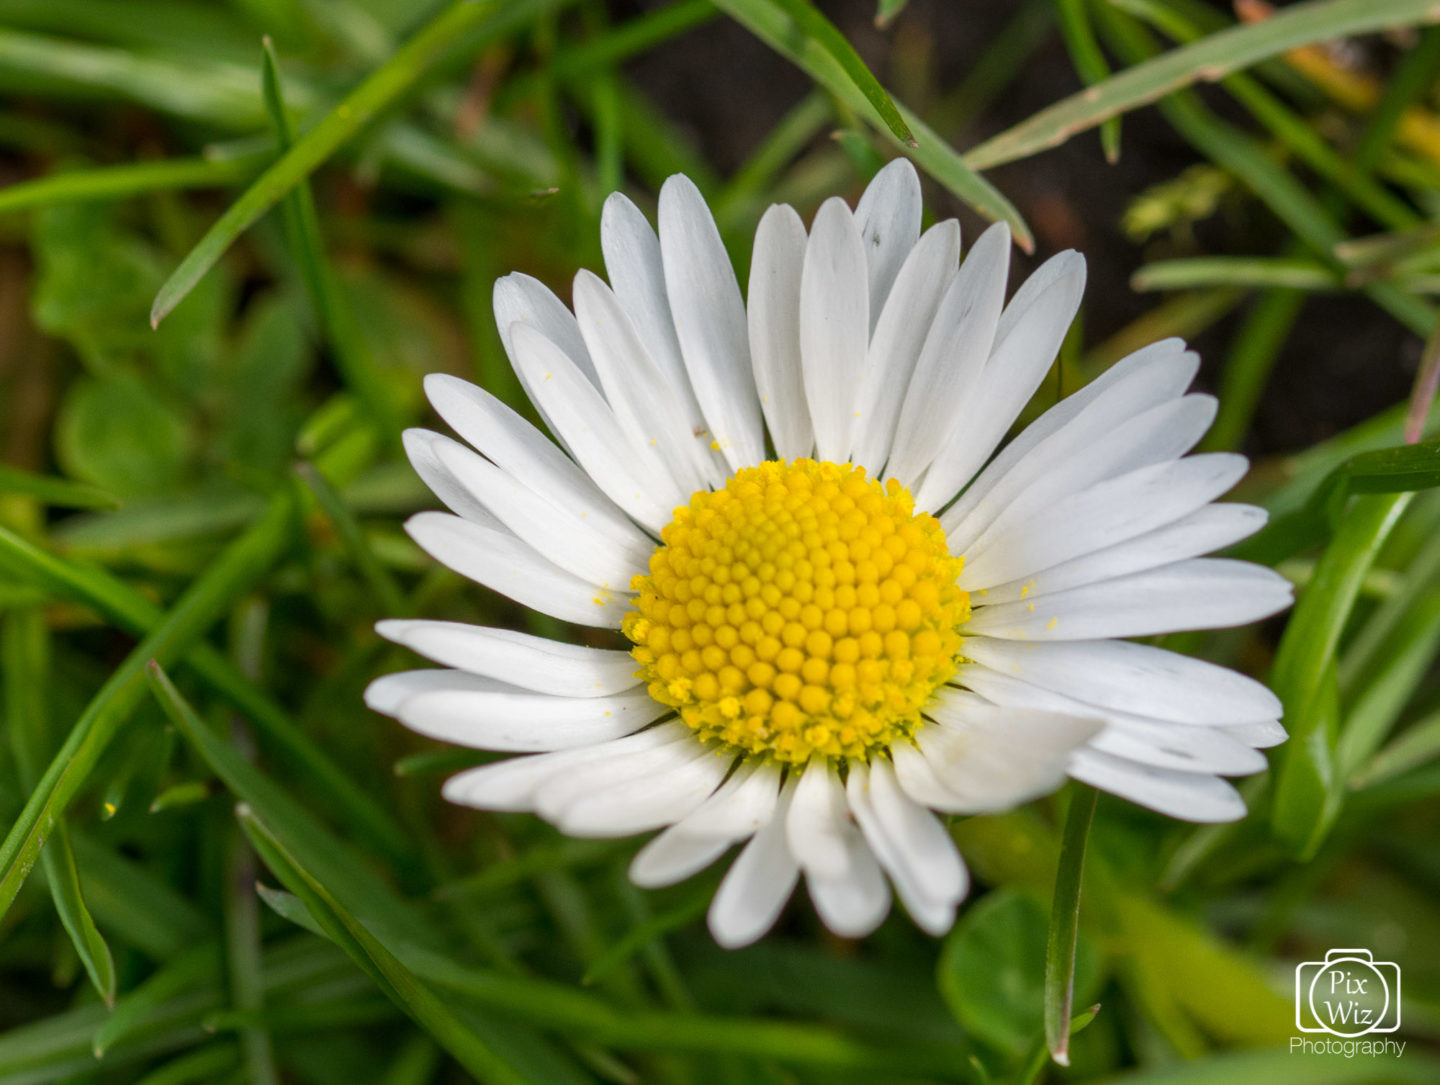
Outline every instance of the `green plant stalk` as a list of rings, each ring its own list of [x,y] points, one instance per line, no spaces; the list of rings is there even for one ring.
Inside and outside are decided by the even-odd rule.
[[[384,613],[397,617],[409,616],[410,609],[396,581],[375,555],[352,511],[319,469],[310,463],[300,463],[295,466],[296,475],[315,499],[335,530],[356,568],[374,593]]]
[[[143,669],[151,658],[169,660],[184,654],[237,596],[264,575],[291,540],[293,509],[289,492],[273,499],[264,514],[238,539],[220,555],[102,686],[72,729],[0,847],[0,915],[6,913],[65,809],[88,779],[109,744],[144,695]]]
[[[199,677],[243,714],[289,765],[311,777],[314,793],[329,797],[350,824],[384,854],[404,867],[413,859],[413,850],[399,824],[290,719],[285,710],[247,679],[214,648],[203,642],[192,645],[185,659]],[[55,595],[95,608],[108,620],[132,634],[143,636],[157,629],[165,618],[164,612],[143,595],[102,568],[73,563],[41,549],[0,526],[0,568],[32,582]]]
[[[1089,11],[1090,0],[1054,0],[1058,23],[1072,62],[1078,74],[1088,88],[1100,83],[1111,76],[1110,68],[1096,38]],[[1117,116],[1103,121],[1100,126],[1100,140],[1104,156],[1109,164],[1117,163],[1120,155],[1121,119]]]
[[[1072,1027],[1075,964],[1085,852],[1098,794],[1094,788],[1077,782],[1071,785],[1072,793],[1061,843],[1047,940],[1044,985],[1044,1025],[1046,1045],[1052,1059],[1060,1066],[1070,1065],[1068,1048]]]
[[[1227,285],[1247,287],[1289,287],[1297,290],[1334,291],[1342,287],[1338,275],[1331,268],[1310,259],[1285,257],[1227,256],[1204,256],[1157,261],[1137,269],[1131,279],[1131,287],[1138,292],[1189,289]]]
[[[1432,0],[1318,0],[1282,10],[1261,22],[1238,25],[1140,63],[1084,91],[1060,101],[971,150],[964,158],[970,169],[984,170],[1054,147],[1107,119],[1157,100],[1174,91],[1200,81],[1215,82],[1258,61],[1317,42],[1440,21]]]
[[[259,903],[253,889],[257,874],[254,856],[242,834],[233,824],[227,822],[224,829],[224,852],[225,891],[223,905],[225,960],[231,1007],[242,1013],[263,1016],[265,1008]],[[264,1027],[251,1025],[240,1027],[240,1046],[250,1085],[279,1085],[280,1078],[269,1033]]]
[[[1342,802],[1345,783],[1335,762],[1338,736],[1338,689],[1335,670],[1339,642],[1364,576],[1410,501],[1412,493],[1361,496],[1353,501],[1298,601],[1278,648],[1272,683],[1285,708],[1289,740],[1281,749],[1272,806],[1272,832],[1287,850],[1302,860],[1312,857],[1325,838]]]
[[[494,0],[457,0],[419,31],[269,168],[212,226],[160,288],[150,314],[154,328],[184,298],[235,239],[341,147],[414,88],[434,67],[454,56],[457,40],[474,50],[564,0],[515,0],[509,4]]]

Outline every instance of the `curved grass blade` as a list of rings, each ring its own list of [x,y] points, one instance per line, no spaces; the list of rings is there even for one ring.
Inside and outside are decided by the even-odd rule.
[[[413,860],[412,850],[402,829],[388,812],[294,723],[282,707],[240,673],[231,662],[208,644],[200,643],[190,649],[185,662],[209,685],[254,724],[257,731],[291,767],[308,776],[312,792],[328,797],[350,825],[402,868]],[[120,628],[137,635],[147,635],[163,621],[164,613],[153,602],[106,570],[57,557],[0,527],[0,569],[37,584],[60,598],[76,601],[94,608]]]
[[[1061,843],[1046,949],[1044,988],[1044,1025],[1046,1045],[1052,1059],[1060,1066],[1069,1066],[1069,1038],[1072,1033],[1074,978],[1084,860],[1089,831],[1099,793],[1092,787],[1074,782]]]
[[[260,177],[212,226],[163,284],[151,309],[151,323],[154,328],[190,291],[234,240],[336,151],[410,91],[436,66],[454,56],[459,44],[473,51],[565,0],[459,0],[444,9],[380,66]]]
[[[1214,82],[1253,63],[1295,48],[1328,40],[1440,21],[1432,0],[1321,0],[1286,8],[1265,21],[1233,27],[1141,63],[1049,107],[971,150],[964,158],[969,168],[981,170],[1020,159],[1062,144],[1076,134],[1198,81]]]
[[[1097,41],[1088,8],[1088,0],[1054,0],[1060,30],[1077,73],[1088,87],[1102,82],[1111,75],[1110,68]],[[1103,154],[1107,162],[1113,164],[1118,161],[1120,153],[1120,117],[1107,118],[1100,126],[1100,136]]]
[[[430,988],[419,980],[352,914],[309,871],[301,867],[261,819],[245,804],[236,811],[248,837],[265,863],[304,905],[312,918],[396,1004],[482,1082],[498,1085],[533,1085],[532,1081],[498,1056],[469,1029]],[[157,670],[152,672],[160,683],[166,681]]]
[[[979,176],[944,139],[898,102],[895,106],[918,141],[913,147],[894,135],[830,54],[812,40],[796,35],[794,22],[775,3],[764,0],[714,0],[721,8],[864,118],[925,171],[986,219],[1009,222],[1015,242],[1026,252],[1033,251],[1034,237],[1016,208],[996,188]]]
[[[184,654],[237,597],[264,575],[290,542],[293,511],[291,496],[287,491],[272,501],[264,514],[234,543],[222,552],[145,639],[125,659],[87,706],[31,795],[0,848],[0,915],[6,913],[62,813],[84,784],[110,742],[143,696],[142,670],[151,658],[169,660]]]
[[[1364,495],[1351,504],[1298,600],[1277,652],[1272,684],[1285,707],[1285,721],[1291,737],[1280,752],[1272,810],[1272,833],[1291,853],[1304,860],[1312,856],[1326,837],[1343,797],[1345,782],[1337,766],[1338,722],[1338,689],[1335,664],[1341,636],[1355,603],[1362,580],[1408,504],[1411,493]]]
[[[49,636],[41,614],[35,610],[17,610],[8,616],[3,629],[3,672],[5,676],[5,712],[17,765],[24,785],[33,787],[48,739],[46,692],[50,684]],[[56,823],[50,845],[42,854],[42,864],[56,911],[93,986],[108,1007],[114,1004],[117,981],[114,960],[106,940],[97,927],[83,895],[76,861],[64,821]]]
[[[875,110],[890,132],[898,139],[912,148],[918,145],[913,134],[890,97],[843,34],[808,0],[769,0],[772,4],[786,14],[800,33],[831,56]]]

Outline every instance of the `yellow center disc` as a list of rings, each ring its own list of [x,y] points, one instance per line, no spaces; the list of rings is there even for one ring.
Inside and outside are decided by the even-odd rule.
[[[943,529],[932,515],[915,512],[912,495],[894,479],[882,486],[857,465],[802,460],[772,461],[737,472],[722,490],[696,492],[689,505],[677,509],[650,561],[650,573],[631,584],[639,599],[622,626],[653,698],[674,708],[701,739],[783,762],[804,763],[813,754],[858,758],[912,734],[921,724],[920,710],[934,689],[954,675],[961,639],[958,630],[970,615],[969,596],[955,585],[963,562],[949,553]]]

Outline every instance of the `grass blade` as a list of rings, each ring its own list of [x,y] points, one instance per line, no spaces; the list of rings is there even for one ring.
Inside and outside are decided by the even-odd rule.
[[[1061,844],[1046,949],[1044,1004],[1044,1024],[1046,1045],[1052,1059],[1061,1066],[1069,1066],[1069,1038],[1072,1032],[1075,960],[1079,923],[1080,898],[1086,844],[1098,796],[1094,788],[1074,782]]]
[[[257,154],[218,159],[194,158],[132,163],[89,169],[70,170],[11,185],[0,192],[0,214],[67,203],[122,199],[154,192],[229,186],[248,180],[261,168],[262,160]]]
[[[1020,159],[1062,144],[1075,134],[1199,81],[1213,82],[1266,58],[1313,43],[1432,22],[1438,19],[1432,0],[1321,0],[1286,8],[1265,21],[1230,28],[1141,63],[1049,107],[971,150],[964,158],[969,168],[981,170]]]
[[[1409,502],[1410,493],[1363,496],[1353,501],[1296,605],[1278,649],[1272,684],[1285,707],[1285,721],[1291,736],[1280,753],[1272,812],[1272,833],[1298,858],[1309,859],[1325,838],[1339,808],[1345,784],[1335,761],[1338,736],[1338,694],[1336,660],[1340,639],[1366,573]]]
[[[715,0],[716,4],[879,129],[914,162],[982,216],[993,221],[1008,221],[1016,243],[1027,252],[1033,251],[1034,238],[1020,213],[998,190],[978,175],[947,142],[898,102],[895,106],[918,141],[913,147],[892,134],[832,56],[809,38],[797,37],[795,24],[775,3],[764,0]]]
[[[30,797],[0,848],[0,916],[8,910],[62,813],[89,777],[109,743],[143,696],[142,670],[151,658],[169,660],[183,654],[229,606],[233,599],[265,574],[290,541],[293,510],[289,492],[277,497],[251,528],[219,556],[145,639],[130,654],[90,702]]]
[[[300,865],[250,807],[242,805],[237,813],[248,836],[265,863],[303,904],[314,920],[393,1001],[480,1081],[502,1085],[532,1085],[531,1081],[500,1058],[458,1019],[433,991],[413,975],[318,879]],[[179,697],[158,669],[152,671],[154,680],[169,697]]]
[[[151,324],[156,328],[240,235],[335,152],[410,91],[436,66],[454,56],[460,44],[473,51],[563,0],[518,0],[509,4],[494,0],[459,0],[443,10],[380,66],[260,177],[212,226],[163,284],[151,310]]]
[[[874,109],[891,133],[902,142],[912,147],[917,146],[916,139],[890,97],[843,34],[807,0],[772,0],[773,4],[790,18],[799,32],[830,55]]]
[[[1096,38],[1088,7],[1090,0],[1054,0],[1059,27],[1077,73],[1088,87],[1104,81],[1112,74]],[[1099,127],[1103,155],[1111,165],[1118,161],[1120,152],[1120,117],[1107,118]]]
[[[38,475],[0,464],[0,495],[19,495],[33,498],[47,506],[77,509],[105,509],[119,507],[119,500],[97,487],[60,478]],[[14,190],[9,189],[0,194],[0,203]]]

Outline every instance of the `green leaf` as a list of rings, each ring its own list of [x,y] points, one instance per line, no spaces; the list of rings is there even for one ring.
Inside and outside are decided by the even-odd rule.
[[[914,136],[889,96],[842,33],[808,0],[772,0],[773,4],[789,17],[800,34],[830,55],[874,109],[890,132],[898,139],[911,147],[918,146]]]
[[[1095,789],[1077,782],[1071,784],[1071,796],[1062,840],[1046,944],[1044,983],[1044,1027],[1046,1046],[1055,1062],[1063,1066],[1069,1066],[1069,1038],[1071,1033],[1080,911],[1080,900],[1086,845],[1098,795]]]
[[[1172,290],[1214,286],[1287,287],[1313,291],[1337,290],[1341,281],[1332,269],[1315,261],[1301,258],[1211,256],[1160,261],[1143,266],[1132,275],[1131,286],[1138,291]]]
[[[898,17],[907,5],[910,0],[878,0],[877,12],[875,21],[878,28],[885,29]]]
[[[1273,16],[1254,23],[1238,25],[1139,64],[1043,110],[968,152],[964,159],[971,168],[983,170],[1060,145],[1075,134],[1174,91],[1200,81],[1213,82],[1264,59],[1298,47],[1325,41],[1437,21],[1431,0],[1318,0],[1277,11]]]
[[[118,499],[100,488],[55,477],[38,475],[5,465],[0,463],[0,495],[15,495],[31,497],[48,506],[79,509],[104,509],[118,506]]]
[[[148,636],[130,654],[90,702],[29,798],[0,848],[0,916],[8,910],[63,811],[85,783],[111,741],[143,697],[142,671],[150,659],[168,660],[183,655],[240,593],[248,589],[267,572],[289,541],[293,509],[287,493],[272,501],[265,514],[210,565]]]
[[[1096,39],[1088,7],[1089,0],[1054,0],[1060,29],[1076,71],[1087,86],[1092,86],[1103,81],[1110,76],[1110,68]],[[1115,163],[1120,157],[1120,117],[1111,117],[1101,123],[1101,143],[1106,162]]]
[[[949,144],[900,103],[895,106],[918,141],[914,148],[891,133],[878,114],[831,55],[811,39],[796,34],[796,27],[787,14],[772,0],[715,0],[717,6],[732,16],[878,129],[903,153],[986,219],[1009,222],[1016,243],[1027,252],[1033,251],[1034,238],[1020,214],[1006,198],[965,163]]]
[[[69,473],[119,495],[156,493],[175,487],[185,470],[190,436],[186,421],[137,376],[117,374],[103,379],[81,378],[70,390],[57,423],[56,438],[58,459]]]
[[[1029,1050],[1046,1025],[1047,911],[1033,895],[1006,888],[992,891],[964,911],[955,927],[945,940],[937,965],[937,985],[952,1013],[962,1026],[982,1041],[1018,1056]],[[1081,940],[1077,960],[1078,987],[1087,991],[1097,979],[1096,962],[1087,942]]]
[[[243,805],[238,814],[244,829],[264,862],[304,905],[317,924],[371,977],[380,989],[480,1081],[500,1085],[532,1085],[532,1080],[504,1061],[450,1010],[444,1001],[410,972],[315,876],[302,866],[251,808]],[[178,703],[178,696],[158,669],[151,672],[170,704]]]
[[[230,158],[171,159],[83,169],[68,169],[43,177],[10,185],[0,192],[0,214],[67,203],[123,199],[155,192],[230,186],[248,180],[262,167],[260,155],[248,154]]]
[[[470,54],[566,0],[457,0],[430,21],[286,152],[217,220],[161,287],[151,308],[150,322],[155,328],[196,285],[236,238],[347,142],[414,89],[431,70],[463,52]]]
[[[1336,765],[1339,720],[1336,658],[1342,634],[1356,600],[1362,580],[1408,504],[1409,494],[1358,497],[1350,506],[1335,535],[1321,557],[1290,618],[1277,653],[1272,684],[1285,707],[1285,721],[1290,738],[1280,751],[1271,817],[1273,834],[1291,853],[1304,860],[1312,857],[1327,835],[1343,796],[1345,782]]]

